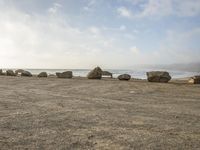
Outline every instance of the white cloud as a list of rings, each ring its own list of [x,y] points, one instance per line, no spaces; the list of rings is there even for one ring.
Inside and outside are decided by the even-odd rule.
[[[122,17],[131,18],[132,16],[132,12],[128,9],[125,7],[119,7],[117,10],[118,14]]]
[[[148,3],[145,4],[141,7],[143,7],[143,11],[136,16],[136,17],[140,17],[155,16],[166,16],[171,14],[172,12],[172,4],[171,0],[149,0]]]
[[[48,12],[53,14],[57,13],[58,9],[62,7],[62,5],[57,3],[55,3],[54,2],[53,7],[49,8],[48,11]]]
[[[120,15],[121,16],[129,18],[129,19],[134,18],[154,17],[176,16],[183,17],[187,17],[200,15],[200,0],[148,0],[145,2],[141,0],[142,1],[126,0],[132,3],[135,8],[137,3],[137,7],[140,7],[141,10],[140,11],[136,11],[133,13],[134,12],[130,10],[125,7],[121,7],[117,9],[117,11]]]
[[[107,67],[111,68],[116,66],[115,60],[120,58],[116,58],[120,53],[121,48],[119,42],[115,41],[114,37],[110,36],[106,36],[102,34],[99,28],[94,26],[89,28],[83,29],[77,28],[79,27],[72,26],[61,17],[55,14],[55,15],[44,16],[40,15],[29,15],[25,13],[15,9],[7,9],[3,8],[4,13],[0,13],[0,59],[0,64],[4,65],[1,67],[34,68],[90,68],[97,65],[101,65],[103,67]],[[116,51],[111,51],[114,49]]]

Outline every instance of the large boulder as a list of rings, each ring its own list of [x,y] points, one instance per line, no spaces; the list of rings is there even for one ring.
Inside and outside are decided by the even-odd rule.
[[[28,71],[23,71],[21,74],[21,76],[30,77],[32,77],[32,74]]]
[[[38,74],[38,77],[47,77],[49,75],[45,72],[42,72]]]
[[[88,73],[87,78],[90,79],[101,79],[102,77],[102,69],[99,67],[94,68],[93,70]]]
[[[57,72],[56,75],[58,78],[72,78],[73,76],[73,75],[72,71],[68,71],[61,73]]]
[[[147,78],[149,82],[159,82],[166,83],[170,81],[171,79],[171,77],[168,72],[164,71],[153,71],[145,73],[147,74]]]
[[[111,76],[109,77],[113,78],[113,76],[111,72],[107,71],[102,71],[102,76]]]
[[[6,73],[7,76],[16,76],[13,70],[7,70]]]
[[[131,75],[127,74],[121,74],[123,75],[119,75],[118,78],[120,80],[127,80],[127,81],[131,79]]]
[[[200,84],[200,74],[199,76],[195,76],[190,78],[188,81],[189,83],[194,84]]]
[[[20,74],[25,70],[21,69],[17,69],[15,72],[16,75]]]

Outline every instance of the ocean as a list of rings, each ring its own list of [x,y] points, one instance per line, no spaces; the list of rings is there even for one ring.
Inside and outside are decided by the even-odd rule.
[[[39,74],[39,73],[44,71],[48,73],[49,74],[55,74],[57,72],[72,71],[74,76],[81,77],[86,77],[90,69],[25,69],[33,74]],[[110,69],[106,69],[106,71],[113,73],[113,77],[115,77],[115,79],[118,75],[126,73],[131,75],[133,78],[146,79],[146,72],[150,71],[152,71],[148,69],[142,70],[128,70]],[[172,77],[173,78],[175,79],[178,78],[190,77],[195,75],[199,75],[200,73],[196,72],[177,71],[169,71],[168,69],[168,71]]]

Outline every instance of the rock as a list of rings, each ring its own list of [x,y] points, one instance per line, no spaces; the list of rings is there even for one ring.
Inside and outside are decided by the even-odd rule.
[[[47,77],[48,76],[46,72],[40,72],[42,73],[38,74],[38,77]]]
[[[15,72],[16,75],[20,74],[25,70],[21,69],[17,69]]]
[[[0,69],[0,74],[1,76],[6,75],[6,73],[2,71],[4,70]]]
[[[3,75],[3,71],[4,70],[0,69],[0,75]]]
[[[73,75],[72,71],[65,71],[67,72],[59,73],[57,71],[56,76],[59,78],[72,78],[73,76]]]
[[[107,71],[102,71],[102,76],[110,76],[112,79],[113,77],[112,73],[111,73]]]
[[[88,73],[87,78],[90,79],[101,79],[102,77],[102,69],[99,67],[94,68],[93,70]]]
[[[16,76],[13,70],[7,70],[6,73],[7,76]]]
[[[28,71],[23,71],[21,74],[21,76],[30,77],[32,77],[32,74]]]
[[[200,84],[200,76],[193,76],[195,77],[191,77],[188,81],[189,83],[194,84]]]
[[[168,72],[162,71],[153,71],[151,72],[147,72],[147,78],[149,82],[159,82],[166,83],[170,81],[171,79],[171,77]]]
[[[118,78],[120,80],[127,80],[127,81],[131,79],[131,75],[127,74],[121,74],[123,75],[119,75]]]

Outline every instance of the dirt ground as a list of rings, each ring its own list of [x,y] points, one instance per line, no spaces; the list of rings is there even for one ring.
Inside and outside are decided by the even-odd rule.
[[[21,149],[62,150],[68,149],[77,150],[87,149],[114,150],[127,150],[131,149],[142,150],[148,149],[157,150],[195,150],[200,149],[200,85],[192,85],[181,82],[161,83],[149,83],[145,81],[119,81],[115,79],[89,80],[81,78],[69,79],[46,78],[42,79],[34,77],[29,78],[23,77],[12,77],[0,76],[0,150],[14,149],[21,150]]]

